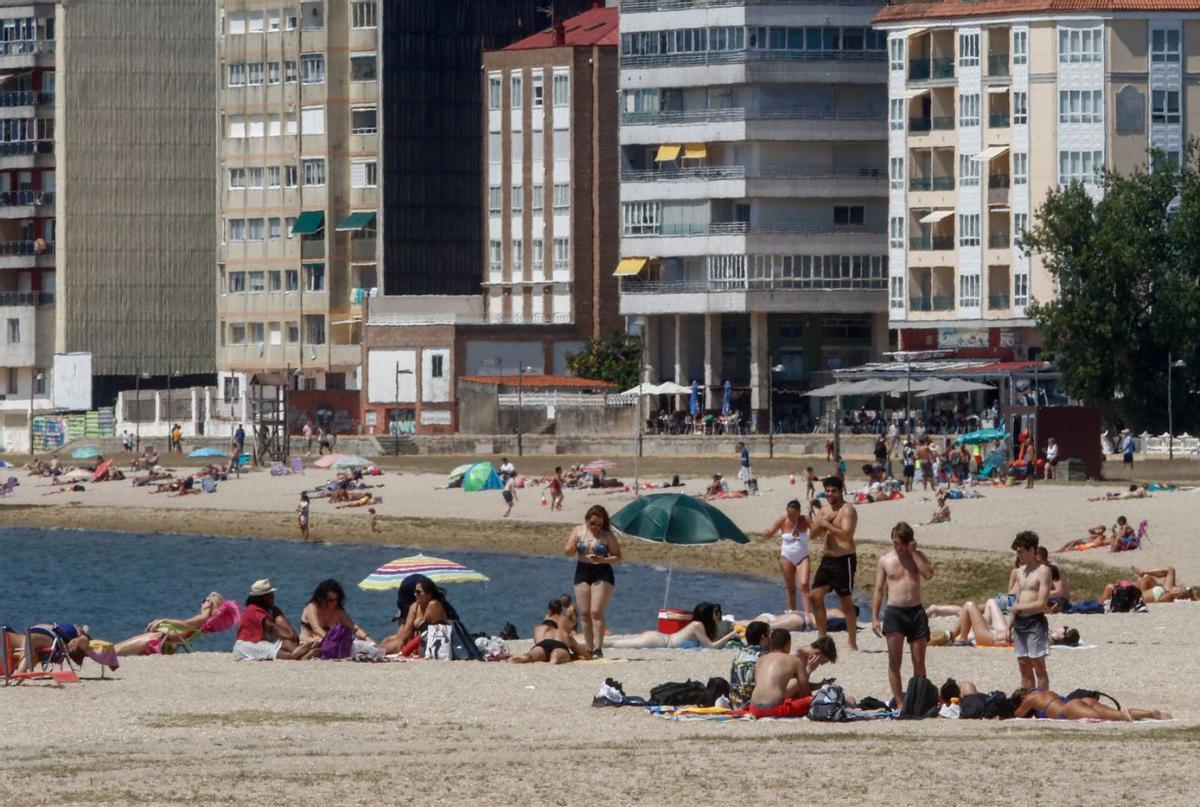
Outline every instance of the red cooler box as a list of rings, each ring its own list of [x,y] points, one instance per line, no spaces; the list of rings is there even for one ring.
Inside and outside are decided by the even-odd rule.
[[[658,614],[658,631],[666,635],[672,634],[681,630],[692,621],[692,612],[680,609],[661,609]]]

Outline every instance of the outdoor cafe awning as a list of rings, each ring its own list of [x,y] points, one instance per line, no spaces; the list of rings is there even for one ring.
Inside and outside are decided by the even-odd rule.
[[[621,277],[636,276],[640,274],[648,262],[648,258],[642,257],[621,259],[613,275],[616,277]]]
[[[946,218],[954,215],[954,210],[934,210],[919,219],[919,223],[938,223]]]
[[[292,234],[297,235],[311,235],[321,230],[324,224],[324,211],[302,211],[292,226]]]
[[[376,211],[353,212],[337,226],[336,231],[356,231],[364,229],[374,223],[376,216]]]
[[[656,162],[672,161],[678,159],[682,146],[679,144],[664,144],[659,146],[655,159]]]

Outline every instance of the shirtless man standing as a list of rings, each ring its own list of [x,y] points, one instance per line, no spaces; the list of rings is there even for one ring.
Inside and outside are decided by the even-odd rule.
[[[851,650],[857,650],[857,619],[852,597],[853,582],[857,564],[856,547],[854,538],[857,525],[857,515],[855,507],[844,500],[844,482],[839,476],[829,476],[822,480],[826,495],[825,505],[815,504],[810,519],[810,539],[817,540],[823,538],[825,542],[822,558],[811,585],[810,598],[819,636],[826,636],[826,610],[823,599],[831,589],[839,596],[846,618],[848,645]]]
[[[917,475],[922,483],[923,489],[928,490],[932,481],[936,489],[937,483],[933,476],[934,472],[933,467],[933,456],[928,438],[922,438],[918,444],[916,453],[917,461]]]
[[[791,640],[789,631],[774,628],[770,634],[770,651],[758,661],[755,670],[755,684],[747,710],[756,718],[797,718],[806,716],[812,701],[811,688],[808,678],[810,672],[819,662],[815,656],[796,657],[791,654]]]
[[[889,658],[888,677],[898,711],[903,708],[903,692],[900,673],[905,639],[909,641],[914,676],[926,678],[925,653],[930,637],[928,619],[921,602],[921,581],[933,579],[934,572],[926,557],[916,546],[912,527],[904,522],[898,522],[891,532],[892,550],[879,558],[872,603],[872,629],[877,636],[886,636]],[[887,607],[881,623],[880,611],[886,591]]]
[[[1013,642],[1020,671],[1022,688],[1048,689],[1049,685],[1045,662],[1050,646],[1049,626],[1045,615],[1052,587],[1052,575],[1049,567],[1038,560],[1036,553],[1039,542],[1037,534],[1031,531],[1021,531],[1015,538],[1011,546],[1017,552],[1017,598],[1008,616],[1006,639]]]

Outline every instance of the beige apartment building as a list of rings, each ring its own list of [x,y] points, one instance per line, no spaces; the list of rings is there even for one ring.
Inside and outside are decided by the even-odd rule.
[[[1188,139],[1200,133],[1200,4],[1193,0],[1099,0],[1068,4],[1051,0],[1015,3],[950,1],[887,6],[874,19],[889,36],[889,306],[891,326],[899,330],[901,349],[950,349],[961,355],[1018,360],[1036,357],[1041,342],[1026,311],[1031,301],[1052,298],[1054,286],[1038,255],[1025,256],[1015,243],[1051,189],[1076,181],[1099,197],[1098,172],[1103,168],[1125,173],[1148,166],[1153,148],[1177,162]]]
[[[252,0],[218,0],[219,232],[217,287],[217,364],[226,402],[236,401],[251,384],[280,384],[299,389],[358,390],[363,299],[378,290],[377,227],[379,172],[378,6],[375,0],[292,2]]]

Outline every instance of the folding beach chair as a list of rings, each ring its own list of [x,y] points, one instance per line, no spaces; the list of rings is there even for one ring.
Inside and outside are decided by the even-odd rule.
[[[1139,523],[1136,533],[1133,537],[1129,538],[1120,539],[1119,544],[1118,551],[1131,551],[1141,549],[1143,540],[1149,544],[1150,540],[1148,534],[1148,521],[1144,519]]]
[[[304,475],[304,470],[303,459],[299,456],[292,456],[290,459],[290,472],[294,475]]]
[[[4,625],[0,630],[0,677],[3,681],[4,686],[17,685],[32,681],[48,682],[60,686],[67,683],[77,683],[80,679],[73,669],[50,670],[39,658],[39,665],[42,669],[29,672],[18,671],[15,659],[15,648],[11,647],[9,637],[16,633]],[[26,631],[26,646],[33,646],[30,632]]]

